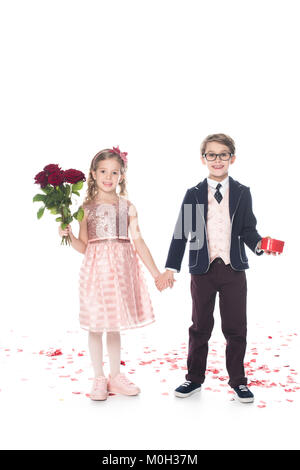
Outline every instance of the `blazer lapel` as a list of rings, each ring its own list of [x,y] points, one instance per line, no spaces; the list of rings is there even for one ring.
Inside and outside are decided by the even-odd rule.
[[[204,206],[204,214],[205,224],[207,220],[208,200],[208,187],[207,178],[204,179],[204,180],[199,183],[193,188],[195,197],[198,204],[203,204]]]
[[[229,205],[230,217],[231,221],[234,213],[235,213],[240,197],[242,190],[242,185],[234,180],[233,178],[229,176]]]
[[[242,185],[237,182],[229,175],[229,207],[230,217],[231,221],[234,213],[235,213],[240,197],[242,190]],[[205,224],[207,220],[208,200],[208,187],[207,178],[206,178],[199,183],[193,188],[195,196],[197,203],[204,205],[204,212]]]

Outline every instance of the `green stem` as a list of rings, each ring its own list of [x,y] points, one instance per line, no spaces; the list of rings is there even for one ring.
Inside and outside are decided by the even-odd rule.
[[[63,244],[71,246],[71,239],[70,235],[66,235],[68,236],[63,236],[62,239],[61,244]],[[61,213],[62,220],[61,224],[65,223],[65,218],[63,212],[63,211],[62,209],[60,215]]]

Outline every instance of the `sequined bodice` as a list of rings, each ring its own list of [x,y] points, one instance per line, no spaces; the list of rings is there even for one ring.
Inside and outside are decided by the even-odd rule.
[[[128,232],[128,227],[129,217],[128,213],[129,205],[128,200],[120,197],[116,203],[92,202],[84,206],[84,210],[87,211],[87,219],[88,241],[91,241],[105,239],[129,239]]]

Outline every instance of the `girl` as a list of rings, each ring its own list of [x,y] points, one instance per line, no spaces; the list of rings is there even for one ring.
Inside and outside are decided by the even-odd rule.
[[[152,305],[137,253],[155,280],[161,275],[144,240],[141,235],[135,206],[123,196],[127,195],[126,187],[127,153],[120,151],[118,146],[111,149],[105,149],[97,153],[92,160],[87,181],[87,195],[83,203],[84,217],[80,224],[79,237],[75,237],[69,224],[64,231],[59,228],[60,236],[69,234],[73,248],[85,255],[80,269],[79,284],[80,311],[79,316],[81,328],[88,330],[88,341],[90,354],[95,376],[90,396],[91,400],[106,400],[109,391],[128,395],[137,395],[141,390],[120,371],[120,330],[144,326],[155,321]],[[110,372],[108,379],[104,376],[102,337],[106,330],[107,351],[109,356]],[[128,229],[133,240],[134,247],[128,235]]]

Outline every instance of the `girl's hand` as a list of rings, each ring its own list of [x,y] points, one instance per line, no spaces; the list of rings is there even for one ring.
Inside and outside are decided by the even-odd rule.
[[[164,290],[167,286],[163,283],[162,283],[161,279],[162,273],[159,273],[155,278],[155,282],[156,288],[160,291]]]
[[[173,272],[167,270],[163,273],[159,273],[161,274],[155,278],[155,283],[157,288],[161,291],[167,288],[168,287],[172,288],[174,283],[176,281],[174,278]]]
[[[69,235],[72,239],[73,235],[72,229],[70,223],[63,231],[60,225],[59,226],[59,234],[61,237],[66,236],[68,236]]]

